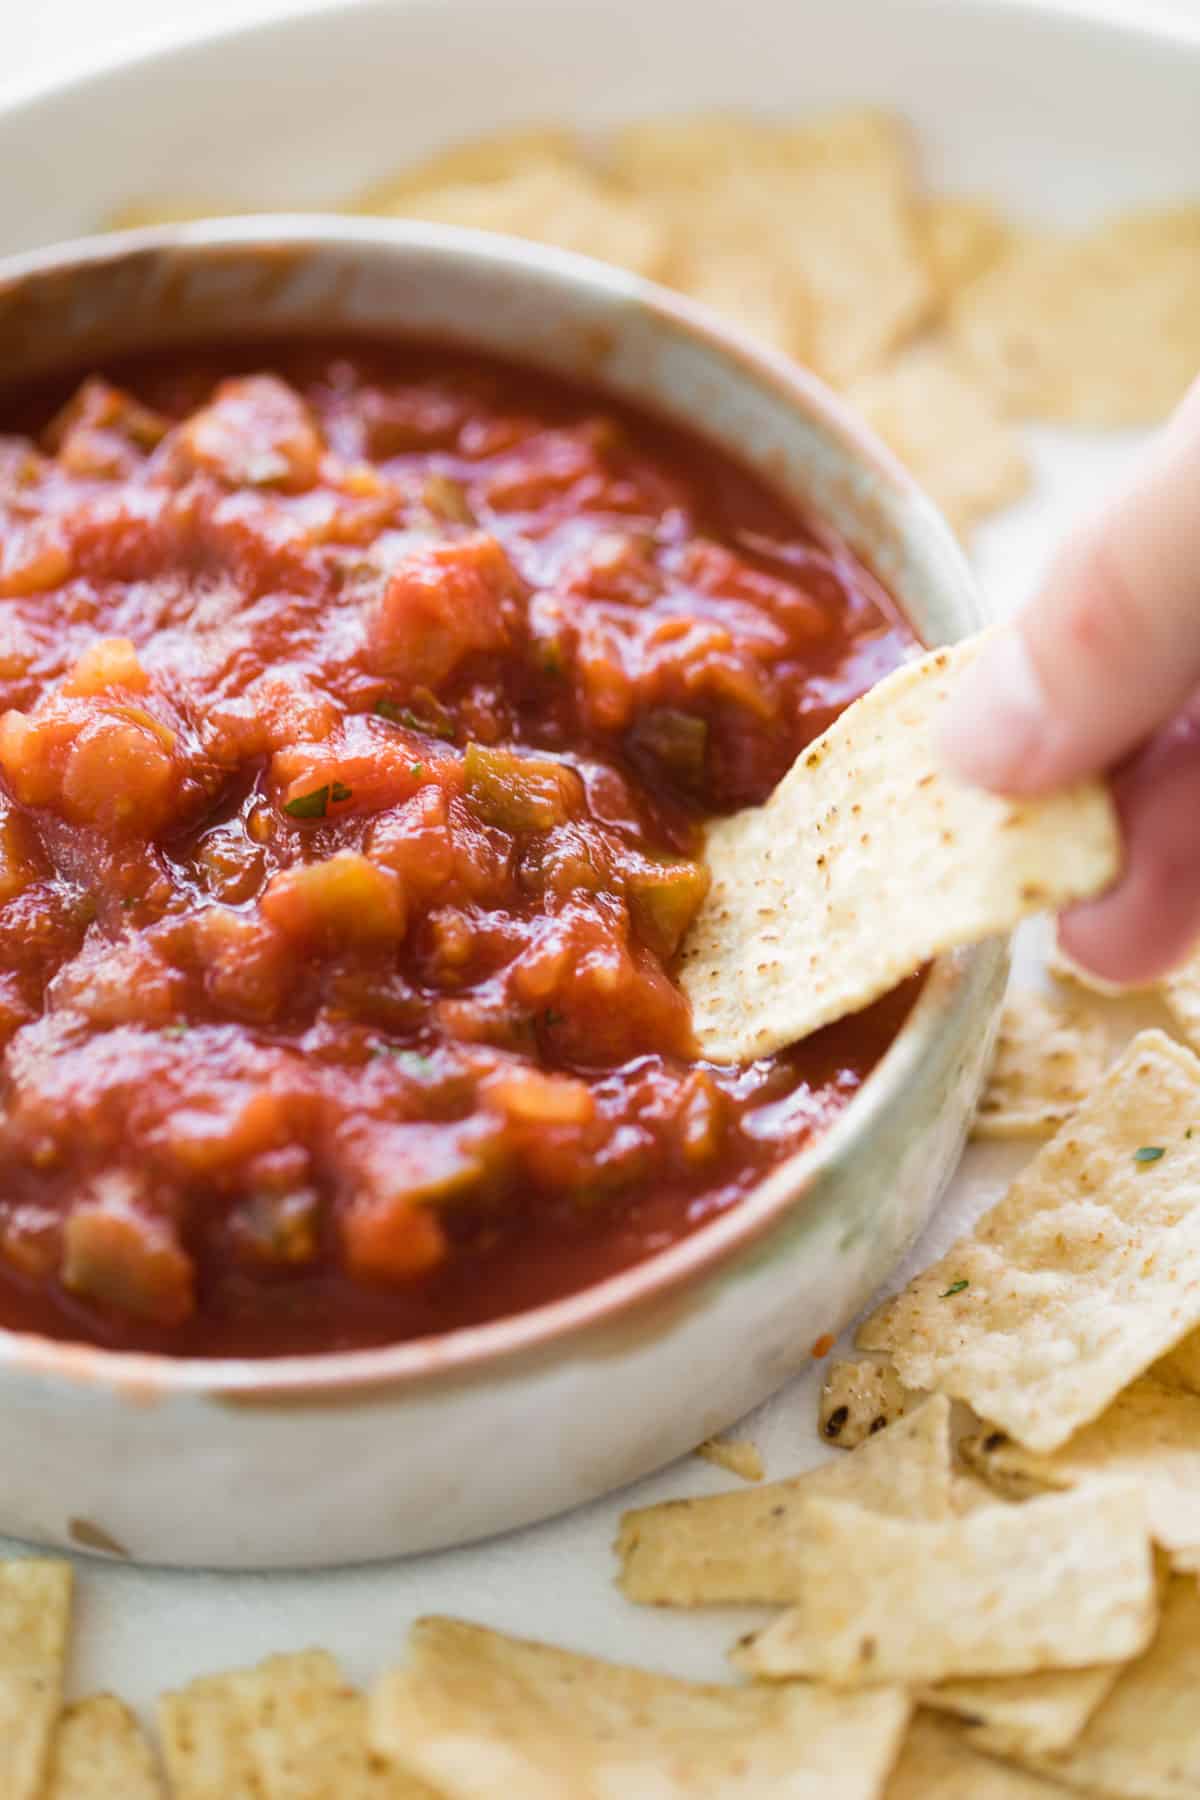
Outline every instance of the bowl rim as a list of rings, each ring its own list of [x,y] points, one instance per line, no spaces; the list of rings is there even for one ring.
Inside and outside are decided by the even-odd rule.
[[[937,1047],[945,1021],[972,968],[996,949],[989,943],[935,960],[908,1017],[855,1096],[811,1145],[774,1167],[738,1204],[661,1252],[562,1298],[500,1319],[395,1344],[276,1357],[179,1357],[62,1340],[0,1326],[0,1369],[50,1376],[152,1400],[185,1394],[213,1398],[242,1396],[263,1404],[358,1397],[496,1366],[531,1352],[570,1353],[588,1333],[718,1279],[726,1265],[780,1223],[888,1108]],[[310,248],[316,253],[356,246],[385,255],[435,252],[463,259],[467,272],[539,276],[583,294],[608,296],[651,315],[655,327],[699,341],[742,379],[764,385],[791,410],[806,416],[847,455],[887,486],[912,523],[903,534],[919,565],[941,569],[940,587],[949,595],[961,634],[983,623],[982,603],[964,553],[944,519],[905,468],[842,399],[809,371],[757,342],[720,316],[656,284],[586,257],[491,233],[411,222],[304,213],[204,220],[83,237],[0,259],[0,292],[42,274],[59,274],[145,252]],[[714,434],[714,441],[738,458],[741,447]]]

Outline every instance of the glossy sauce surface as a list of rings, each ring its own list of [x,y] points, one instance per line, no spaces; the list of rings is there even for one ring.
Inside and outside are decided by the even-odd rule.
[[[660,1250],[726,1208],[837,1115],[899,1028],[912,988],[775,1058],[732,1070],[698,1063],[670,962],[703,894],[702,819],[764,798],[806,742],[909,651],[913,635],[871,573],[719,452],[592,393],[439,347],[306,343],[148,359],[0,402],[0,1081],[0,1324],[187,1355],[278,1354],[401,1340],[505,1315],[572,1291]]]

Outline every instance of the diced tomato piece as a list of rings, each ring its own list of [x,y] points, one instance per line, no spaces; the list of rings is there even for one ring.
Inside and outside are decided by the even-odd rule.
[[[294,942],[329,949],[402,939],[406,920],[405,893],[397,876],[356,851],[344,850],[325,860],[284,870],[271,879],[260,903],[263,916]]]
[[[247,486],[296,493],[312,488],[318,478],[325,447],[313,412],[297,393],[283,381],[268,374],[228,380],[220,385],[211,404],[193,415],[173,433],[168,445],[169,465],[178,478],[204,472],[233,487]]]
[[[389,578],[370,621],[367,648],[374,669],[401,682],[407,693],[420,684],[436,688],[472,653],[502,651],[513,643],[517,620],[518,581],[511,564],[496,538],[480,534],[468,538],[422,547],[412,552]]]

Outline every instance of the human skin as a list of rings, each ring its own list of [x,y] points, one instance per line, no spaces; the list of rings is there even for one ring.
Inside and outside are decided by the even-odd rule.
[[[980,786],[1013,795],[1040,794],[1086,776],[1106,775],[1111,781],[1125,840],[1124,873],[1109,893],[1062,916],[1059,939],[1070,956],[1101,977],[1120,983],[1148,982],[1182,959],[1200,937],[1200,384],[1199,380],[1104,510],[1068,538],[1035,595],[965,676],[942,721],[941,748],[954,770]]]

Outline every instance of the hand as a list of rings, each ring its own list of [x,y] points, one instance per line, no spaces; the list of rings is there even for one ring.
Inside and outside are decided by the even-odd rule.
[[[1063,548],[1040,592],[967,674],[943,721],[942,746],[950,766],[979,785],[1013,795],[1045,792],[1085,776],[1110,773],[1125,840],[1126,862],[1122,878],[1109,893],[1064,915],[1059,928],[1063,949],[1092,972],[1116,982],[1146,982],[1183,958],[1200,936],[1200,379],[1117,499]]]

